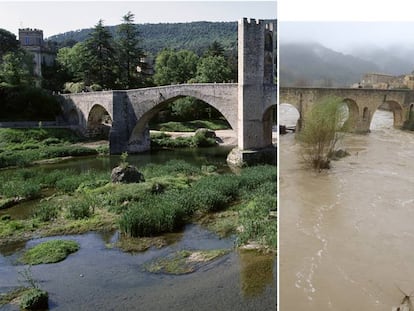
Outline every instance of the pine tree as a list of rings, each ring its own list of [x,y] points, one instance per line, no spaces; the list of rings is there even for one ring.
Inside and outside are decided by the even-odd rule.
[[[145,56],[142,50],[139,46],[139,31],[133,23],[134,21],[134,14],[128,12],[122,19],[123,23],[119,25],[117,30],[118,34],[118,38],[117,42],[118,48],[118,61],[119,67],[118,82],[121,88],[128,89],[143,86],[141,69],[144,69],[144,65],[141,60]]]
[[[98,84],[104,88],[113,88],[115,84],[116,76],[114,42],[110,33],[103,25],[103,21],[101,18],[85,43],[88,67],[84,69],[85,71],[86,84]]]

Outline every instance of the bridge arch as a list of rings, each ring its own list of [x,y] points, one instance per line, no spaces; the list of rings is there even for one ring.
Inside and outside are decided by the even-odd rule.
[[[141,152],[150,149],[150,139],[148,123],[152,119],[162,110],[178,99],[188,97],[194,98],[202,101],[217,110],[229,124],[232,130],[237,131],[237,110],[237,105],[233,106],[232,105],[230,110],[228,105],[223,104],[223,99],[212,98],[216,100],[211,100],[211,96],[207,96],[197,91],[183,89],[181,92],[174,92],[173,96],[162,90],[158,93],[157,99],[151,99],[138,103],[133,104],[136,117],[136,123],[134,124],[129,136],[128,143],[128,152]],[[147,107],[143,111],[142,107]]]
[[[89,137],[108,137],[112,126],[112,118],[107,110],[103,106],[98,104],[94,104],[90,110],[88,114],[86,130],[86,135]]]

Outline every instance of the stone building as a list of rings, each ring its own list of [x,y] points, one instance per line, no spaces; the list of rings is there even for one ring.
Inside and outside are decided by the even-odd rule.
[[[50,66],[54,63],[56,56],[56,50],[47,45],[43,38],[43,31],[38,29],[25,28],[23,29],[19,29],[19,40],[21,47],[33,54],[34,64],[34,73],[36,78],[39,79],[42,77],[42,64]]]
[[[414,75],[406,75],[394,76],[389,74],[377,73],[366,73],[360,82],[353,85],[351,87],[382,89],[414,89]]]

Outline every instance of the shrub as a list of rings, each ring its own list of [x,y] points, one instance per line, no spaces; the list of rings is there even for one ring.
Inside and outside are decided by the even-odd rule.
[[[20,305],[21,310],[22,309],[33,310],[39,310],[47,309],[48,307],[48,293],[45,291],[38,288],[33,288],[28,290],[21,296]]]
[[[185,219],[189,212],[185,210],[185,207],[179,203],[180,201],[179,197],[181,193],[173,191],[159,196],[155,195],[147,196],[145,201],[134,203],[121,217],[119,221],[120,228],[123,233],[129,236],[136,237],[151,236],[166,232],[171,232],[177,229],[185,223]]]
[[[81,219],[88,218],[93,214],[94,205],[92,204],[91,200],[84,198],[79,198],[71,200],[67,203],[66,209],[67,207],[67,218],[75,220]]]
[[[59,213],[60,208],[54,203],[49,201],[45,201],[38,205],[34,213],[34,217],[39,219],[39,220],[44,222],[52,220],[57,218]]]
[[[319,170],[322,169],[330,169],[330,160],[329,156],[335,149],[341,137],[340,138],[339,132],[344,130],[343,126],[345,119],[344,109],[341,109],[344,104],[342,98],[327,97],[322,100],[314,104],[304,117],[304,124],[299,134],[299,138],[304,147],[304,156],[305,160],[311,167]]]

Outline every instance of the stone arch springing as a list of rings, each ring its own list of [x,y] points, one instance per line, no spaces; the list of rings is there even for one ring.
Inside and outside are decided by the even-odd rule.
[[[89,112],[87,121],[86,134],[87,137],[92,137],[96,138],[100,137],[104,138],[108,138],[112,125],[112,119],[108,111],[102,106],[96,103]]]

